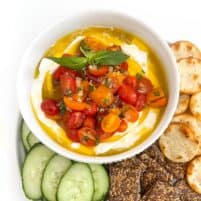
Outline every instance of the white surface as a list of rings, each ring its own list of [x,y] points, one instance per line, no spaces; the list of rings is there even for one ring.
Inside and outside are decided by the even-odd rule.
[[[60,0],[55,1],[47,0],[1,0],[0,13],[1,34],[0,41],[1,48],[0,49],[1,60],[0,73],[1,76],[0,83],[1,94],[0,115],[0,184],[1,200],[8,201],[24,201],[23,195],[21,189],[17,165],[16,150],[16,121],[18,114],[16,99],[15,88],[16,72],[23,53],[28,45],[44,27],[48,26],[52,23],[62,19],[65,13],[71,13],[75,10],[87,8],[100,7],[121,9],[140,17],[147,22],[166,39],[170,41],[178,39],[188,39],[201,45],[201,15],[199,1],[195,0],[188,1],[180,0],[157,1],[155,0],[150,1],[144,0],[137,1],[131,0],[84,0],[80,1]]]

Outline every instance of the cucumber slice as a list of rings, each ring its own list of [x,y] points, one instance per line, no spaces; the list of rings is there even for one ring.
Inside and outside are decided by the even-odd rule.
[[[31,131],[29,129],[24,121],[25,120],[22,120],[21,127],[21,137],[23,145],[26,151],[29,151],[30,147],[28,143],[27,138],[29,135]]]
[[[94,187],[93,180],[90,168],[87,164],[79,163],[74,163],[67,171],[61,180],[57,191],[57,200],[60,201],[91,201],[93,197]]]
[[[56,193],[60,180],[69,167],[72,165],[72,162],[69,160],[61,156],[57,155],[55,155],[48,163],[44,171],[43,175],[42,182],[41,186],[43,194],[46,199],[50,201],[56,201]]]
[[[109,190],[109,179],[108,174],[104,167],[102,165],[94,164],[89,164],[89,165],[91,169],[94,182],[94,193],[92,201],[99,201],[104,200]]]
[[[32,147],[36,144],[40,142],[31,132],[27,137],[27,140],[30,147]]]
[[[54,155],[54,152],[49,149],[43,145],[41,144],[36,144],[29,152],[26,157],[23,165],[22,174],[22,183],[25,194],[29,199],[38,200],[42,199],[41,185],[42,179],[42,173],[51,157]]]

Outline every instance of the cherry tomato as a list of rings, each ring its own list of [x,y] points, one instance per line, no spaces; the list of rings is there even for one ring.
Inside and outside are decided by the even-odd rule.
[[[81,127],[83,123],[85,118],[85,114],[80,112],[72,112],[68,114],[68,117],[66,122],[67,126],[67,128],[74,129],[80,128]]]
[[[118,82],[117,78],[113,77],[109,78],[111,79],[111,84],[110,88],[112,91],[114,95],[118,90],[119,86],[119,82]]]
[[[126,121],[125,120],[121,120],[120,126],[119,127],[117,131],[122,132],[123,132],[127,129],[128,125]]]
[[[101,127],[104,132],[109,133],[115,132],[119,127],[121,121],[118,115],[113,113],[109,113],[109,114],[105,116],[101,122]]]
[[[135,107],[137,111],[141,111],[146,105],[146,95],[142,94],[140,94],[137,96],[137,100],[135,106]]]
[[[98,108],[96,104],[97,103],[92,102],[90,103],[88,103],[88,108],[84,111],[86,115],[92,116],[96,114],[98,110]]]
[[[71,77],[68,73],[66,73],[60,76],[60,84],[62,91],[65,95],[70,95],[76,91],[76,84],[75,79]]]
[[[59,81],[62,74],[63,75],[65,73],[66,73],[72,77],[75,78],[77,74],[77,72],[71,69],[69,69],[65,67],[60,66],[60,67],[57,68],[53,74],[53,76],[54,80]]]
[[[86,127],[82,127],[82,128],[78,130],[78,134],[80,141],[83,145],[90,146],[95,146],[97,142],[96,138],[97,134],[95,130],[91,128]]]
[[[84,39],[84,41],[91,49],[92,49],[96,51],[103,50],[105,50],[107,46],[106,45],[102,40],[91,36],[87,37]]]
[[[74,142],[79,142],[80,140],[79,141],[78,130],[76,129],[68,129],[67,134],[68,137]]]
[[[114,133],[108,133],[104,132],[100,127],[97,131],[98,135],[98,138],[100,142],[104,141],[106,139],[112,136]]]
[[[75,111],[84,111],[90,106],[84,102],[81,102],[73,100],[71,97],[64,96],[64,97],[63,99],[66,106],[68,108]]]
[[[107,50],[116,51],[120,51],[121,49],[122,48],[118,45],[114,45],[107,47]]]
[[[57,104],[58,104],[55,100],[51,99],[45,99],[47,100],[43,100],[43,102],[41,104],[41,108],[44,113],[48,116],[54,116],[59,114],[59,109]]]
[[[123,84],[119,87],[118,92],[118,94],[121,100],[122,100],[126,103],[130,104],[135,105],[137,97],[137,95],[135,91],[128,85]]]
[[[125,119],[130,122],[134,122],[138,119],[139,115],[138,111],[133,107],[132,106],[130,107],[124,112],[123,113]]]
[[[167,101],[168,101],[166,97],[165,97],[158,99],[148,104],[152,107],[165,107],[163,106],[167,105]]]
[[[109,70],[108,66],[101,66],[100,68],[94,69],[89,69],[88,72],[92,75],[96,77],[102,76],[108,73],[109,71]]]
[[[95,129],[95,123],[96,123],[94,118],[89,116],[87,117],[86,118],[83,123],[83,127],[88,127],[94,129]]]
[[[128,63],[126,62],[124,62],[120,64],[120,66],[122,69],[127,71],[128,69]]]
[[[134,90],[138,89],[137,88],[137,80],[135,76],[128,75],[124,80],[124,82],[123,80],[124,84],[128,85]]]
[[[147,99],[147,103],[150,103],[159,99],[165,97],[164,90],[163,92],[162,88],[154,88],[149,94],[148,92]]]
[[[153,88],[153,86],[150,80],[144,77],[142,77],[138,82],[138,90],[137,88],[138,93],[145,94],[147,94],[151,92]]]

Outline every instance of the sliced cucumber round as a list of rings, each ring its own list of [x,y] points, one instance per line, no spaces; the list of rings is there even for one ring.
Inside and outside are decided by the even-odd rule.
[[[42,193],[41,189],[42,175],[45,168],[48,162],[55,153],[43,145],[41,144],[36,144],[29,152],[26,157],[23,165],[22,174],[22,181],[23,187],[25,194],[29,199],[38,200],[42,199]]]
[[[51,158],[51,159],[48,163],[43,173],[42,184],[41,183],[42,192],[45,198],[49,201],[56,201],[56,192],[61,178],[68,169],[72,164],[73,163],[69,160],[61,156],[57,155]]]
[[[87,164],[79,163],[74,163],[67,171],[61,180],[57,191],[57,200],[60,201],[91,201],[93,197],[94,188],[93,179],[90,168]]]
[[[40,142],[38,139],[39,138],[34,137],[36,136],[34,135],[31,133],[30,133],[27,138],[28,143],[30,147],[32,147],[36,144]]]
[[[28,144],[27,138],[29,135],[31,131],[29,129],[26,124],[24,120],[22,120],[21,125],[21,137],[23,145],[26,151],[29,151],[30,147],[29,142]]]
[[[108,174],[106,170],[102,165],[94,164],[89,164],[89,165],[91,169],[94,182],[94,193],[92,201],[99,201],[104,200],[109,190],[109,179]]]

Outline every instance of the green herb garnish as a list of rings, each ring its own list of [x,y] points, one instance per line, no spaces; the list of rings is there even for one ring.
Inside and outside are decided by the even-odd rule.
[[[141,80],[143,76],[142,74],[138,73],[136,75],[137,80]]]
[[[65,91],[65,95],[68,96],[72,96],[72,90],[69,89]]]
[[[119,118],[124,118],[124,115],[122,111],[119,115]]]
[[[145,73],[145,71],[143,69],[141,70],[144,75]]]
[[[66,111],[66,107],[63,101],[61,101],[58,106],[59,108],[60,113],[63,115]]]
[[[160,92],[158,91],[154,91],[154,95],[156,96],[160,96]]]
[[[109,99],[107,98],[104,99],[104,104],[108,104],[109,103]]]
[[[89,137],[87,136],[83,136],[83,140],[87,142],[89,139]]]
[[[94,86],[93,85],[89,85],[89,90],[90,92],[94,91]]]

